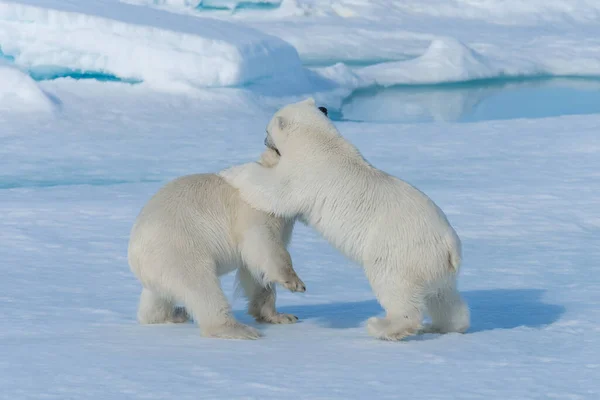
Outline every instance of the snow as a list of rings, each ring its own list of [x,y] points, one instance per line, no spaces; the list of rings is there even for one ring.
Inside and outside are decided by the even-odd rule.
[[[513,76],[557,75],[562,76],[600,76],[600,5],[594,0],[515,1],[426,0],[393,1],[379,0],[341,0],[334,2],[302,1],[293,2],[302,12],[284,14],[275,12],[241,12],[233,15],[214,13],[213,17],[237,21],[282,38],[293,45],[305,62],[317,66],[332,65],[339,61],[348,64],[369,64],[392,63],[381,68],[387,80],[397,70],[396,76],[389,84],[432,83],[423,73],[409,79],[404,71],[417,71],[424,65],[417,59],[424,56],[427,63],[450,64],[453,72],[447,76],[450,81],[462,76],[468,78],[474,75]],[[454,60],[464,60],[474,53],[483,63],[454,64]],[[439,82],[448,81],[441,74]]]
[[[350,91],[375,85],[426,84],[512,76],[600,76],[600,52],[599,29],[590,22],[600,9],[593,3],[583,2],[576,7],[558,2],[536,5],[551,17],[552,25],[535,31],[535,36],[525,29],[526,25],[505,27],[503,21],[496,21],[502,10],[491,8],[491,3],[480,3],[477,7],[461,2],[452,5],[458,9],[486,9],[487,13],[466,13],[458,31],[448,7],[432,3],[427,9],[417,3],[371,2],[339,2],[331,5],[307,1],[284,1],[274,10],[244,9],[249,4],[268,4],[260,1],[241,2],[229,1],[221,3],[227,9],[243,9],[235,13],[219,10],[200,12],[197,7],[220,8],[217,4],[194,1],[137,1],[95,0],[66,3],[58,0],[20,0],[0,3],[0,38],[3,53],[14,58],[14,62],[37,77],[48,79],[71,74],[104,76],[134,83],[141,82],[161,91],[188,91],[203,87],[254,86],[262,94],[269,96],[296,95],[319,92],[333,103],[339,103]],[[350,71],[340,76],[329,71],[337,62]],[[510,9],[522,16],[531,16],[531,6]],[[574,30],[567,23],[575,17],[584,29]],[[424,12],[438,7],[440,12]],[[317,75],[305,68],[312,66]],[[374,19],[380,19],[378,24],[369,23]]]
[[[0,110],[5,111],[32,112],[40,112],[44,113],[52,111],[54,106],[53,102],[27,73],[0,59]]]
[[[383,63],[361,69],[358,74],[365,79],[374,81],[378,86],[390,86],[405,83],[417,83],[421,84],[430,83],[458,82],[512,75],[509,69],[500,67],[498,62],[492,62],[460,42],[451,38],[449,39],[437,39],[431,42],[425,53],[414,59],[404,61]],[[516,69],[518,74],[524,74],[524,68]],[[529,75],[533,74],[537,71],[530,71]]]
[[[284,0],[278,9],[198,10],[193,1],[123,3],[115,0],[23,0],[0,3],[0,254],[0,398],[13,399],[349,399],[353,398],[502,399],[596,399],[600,397],[600,245],[599,112],[590,106],[590,115],[515,117],[468,123],[447,123],[503,87],[489,85],[459,90],[431,84],[518,75],[599,75],[600,29],[597,1],[455,1]],[[140,285],[127,266],[126,251],[130,227],[143,204],[167,181],[184,174],[215,171],[256,158],[262,152],[265,126],[278,105],[311,94],[322,104],[369,122],[335,122],[339,129],[375,166],[417,185],[443,209],[462,239],[464,260],[458,285],[472,309],[472,327],[466,334],[423,335],[396,344],[374,340],[365,332],[365,319],[382,312],[362,271],[334,250],[310,228],[297,224],[291,248],[295,269],[308,287],[304,295],[278,290],[278,309],[300,316],[299,324],[284,326],[256,325],[244,311],[244,301],[234,298],[232,275],[222,281],[239,320],[256,326],[266,335],[256,342],[202,339],[195,324],[142,326],[135,321]],[[78,74],[118,77],[132,83],[77,79]],[[399,116],[427,117],[430,123],[401,123]],[[596,91],[599,84],[580,79],[581,90]],[[490,103],[499,115],[506,111],[502,102]],[[58,71],[68,78],[49,79],[47,71]],[[405,85],[379,92],[373,86]]]
[[[186,9],[209,10],[213,11],[218,10],[223,10],[234,11],[242,9],[258,9],[262,10],[278,8],[282,2],[281,0],[125,0],[126,3],[142,5],[148,5],[165,8]]]
[[[550,23],[560,23],[566,20],[582,23],[595,23],[600,17],[600,4],[592,0],[577,0],[573,1],[559,0],[535,0],[524,2],[517,0],[505,0],[501,1],[487,0],[474,1],[470,0],[435,0],[424,2],[416,0],[410,0],[399,2],[389,1],[385,2],[373,1],[369,3],[383,3],[387,6],[422,16],[443,17],[449,18],[486,20],[494,23],[510,25],[546,25]]]
[[[253,30],[221,21],[177,16],[123,4],[103,10],[99,17],[82,12],[85,8],[69,4],[68,10],[43,8],[15,3],[2,3],[0,7],[0,40],[4,54],[12,56],[16,64],[28,68],[37,68],[50,66],[67,68],[78,71],[91,71],[114,75],[122,79],[141,80],[156,88],[166,90],[188,90],[192,87],[237,86],[276,76],[291,76],[295,79],[302,78],[303,71],[295,49],[279,39]]]

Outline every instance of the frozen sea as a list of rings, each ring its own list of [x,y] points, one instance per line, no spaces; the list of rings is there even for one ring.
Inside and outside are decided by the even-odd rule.
[[[455,0],[289,0],[247,1],[225,0],[21,0],[0,2],[0,399],[278,399],[600,399],[600,3],[586,0],[481,1]],[[296,270],[308,288],[305,294],[292,294],[278,287],[278,310],[295,313],[301,320],[296,325],[272,326],[257,324],[245,312],[245,301],[233,295],[233,276],[224,277],[223,286],[239,319],[260,329],[265,336],[253,342],[202,338],[195,324],[141,326],[135,319],[140,286],[125,260],[129,231],[140,208],[168,180],[190,173],[211,172],[256,159],[262,150],[266,123],[279,106],[311,96],[329,109],[338,129],[376,166],[415,185],[441,206],[462,239],[464,258],[458,287],[471,307],[472,326],[466,334],[416,336],[400,342],[382,342],[369,337],[363,323],[382,312],[361,269],[331,247],[311,229],[297,223],[290,249]]]

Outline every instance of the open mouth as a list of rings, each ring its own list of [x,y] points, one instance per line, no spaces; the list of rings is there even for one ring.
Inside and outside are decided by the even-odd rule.
[[[268,136],[267,136],[264,141],[265,146],[276,152],[278,156],[281,156],[280,152],[272,142]]]

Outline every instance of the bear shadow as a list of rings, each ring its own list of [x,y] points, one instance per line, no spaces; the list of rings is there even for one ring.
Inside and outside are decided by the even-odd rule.
[[[471,326],[468,333],[500,329],[511,329],[522,327],[540,328],[556,322],[565,311],[564,307],[560,305],[544,303],[541,299],[546,290],[538,289],[493,289],[485,290],[465,291],[461,293],[469,305],[471,313]],[[381,315],[384,311],[376,300],[366,301],[277,307],[280,312],[291,313],[297,315],[301,321],[310,319],[325,327],[337,329],[355,328],[363,325],[369,317]]]

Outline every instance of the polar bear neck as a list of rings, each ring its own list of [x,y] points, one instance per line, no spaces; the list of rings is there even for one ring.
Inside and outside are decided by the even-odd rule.
[[[333,158],[348,166],[353,165],[360,166],[369,169],[373,168],[371,164],[366,160],[360,152],[357,147],[340,135],[332,125],[331,127],[315,127],[310,132],[311,140],[307,141],[301,137],[294,139],[290,146],[286,146],[291,149],[284,156],[292,156],[296,162],[306,162],[309,160],[313,162],[318,162],[318,160],[328,160]]]

